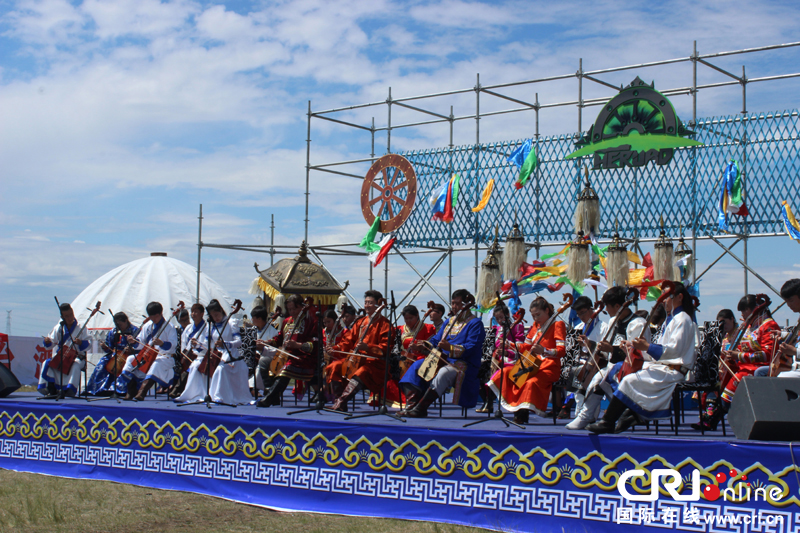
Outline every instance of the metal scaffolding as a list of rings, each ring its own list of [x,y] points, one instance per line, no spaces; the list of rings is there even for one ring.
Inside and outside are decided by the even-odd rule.
[[[459,163],[463,172],[472,172],[475,180],[483,174],[481,154],[490,150],[503,157],[519,142],[514,141],[492,144],[481,144],[481,119],[504,115],[517,116],[533,110],[535,117],[535,141],[539,147],[549,143],[560,148],[551,161],[563,163],[563,150],[584,134],[583,108],[603,105],[623,87],[601,80],[602,75],[625,71],[649,69],[684,63],[692,64],[692,84],[658,91],[667,96],[688,95],[692,97],[692,118],[687,126],[715,138],[727,138],[726,145],[741,150],[743,173],[746,177],[748,161],[747,145],[763,141],[748,139],[748,125],[758,121],[777,120],[793,121],[791,133],[773,141],[781,143],[782,154],[800,165],[799,146],[800,133],[794,129],[799,118],[798,112],[747,114],[747,85],[800,77],[800,72],[747,78],[744,64],[740,76],[711,63],[715,59],[737,55],[765,53],[800,46],[797,42],[707,54],[698,54],[696,40],[690,56],[596,70],[584,70],[583,60],[579,59],[577,72],[502,84],[482,85],[479,73],[474,87],[421,95],[394,98],[390,87],[386,100],[315,111],[309,100],[307,117],[304,236],[313,256],[322,264],[322,256],[357,256],[362,258],[365,254],[355,242],[316,246],[309,237],[309,211],[312,171],[364,180],[364,175],[351,169],[376,161],[376,134],[386,132],[386,153],[392,153],[392,131],[447,123],[450,130],[446,148],[430,150],[447,156],[447,162],[440,157],[437,171],[453,172]],[[436,244],[423,244],[419,229],[407,229],[390,255],[393,259],[402,260],[420,279],[400,301],[410,303],[426,285],[444,301],[449,301],[435,289],[431,281],[442,265],[447,262],[448,294],[452,292],[452,260],[455,253],[473,253],[476,287],[481,250],[485,248],[490,237],[480,223],[478,213],[461,218],[472,231],[467,237],[454,236],[451,226]],[[731,234],[712,231],[698,222],[705,213],[705,206],[696,205],[691,225],[677,220],[667,220],[666,226],[676,237],[684,226],[690,229],[694,262],[698,240],[709,240],[719,245],[723,252],[700,275],[694,267],[695,282],[708,272],[723,256],[728,255],[742,265],[744,274],[744,292],[748,293],[748,278],[751,273],[773,290],[778,292],[748,265],[747,241],[753,237],[782,235],[771,217],[753,231],[747,219],[733,226],[739,231]],[[355,130],[370,133],[370,153],[356,159],[311,164],[312,124],[317,119]],[[742,108],[736,117],[698,119],[698,92],[741,85]],[[540,102],[538,91],[531,100],[506,94],[508,89],[535,85],[539,86],[576,79],[577,98],[569,101]],[[540,110],[561,109],[574,107],[577,112],[577,130],[571,134],[544,138],[539,131]],[[274,217],[271,245],[223,244],[203,243],[201,225],[198,240],[198,277],[200,269],[200,253],[203,247],[269,253],[272,261],[276,255],[293,254],[298,245],[274,245]],[[536,220],[536,230],[526,234],[529,249],[534,249],[538,258],[542,247],[563,245],[570,240],[561,234],[540,232],[540,199],[537,195],[530,216]],[[656,241],[656,224],[645,224],[638,204],[626,237],[641,253],[640,243]],[[474,120],[475,144],[461,147],[454,147],[454,127],[457,122]],[[348,117],[353,112],[386,106],[386,124],[376,127],[374,116],[367,125]],[[567,203],[573,204],[580,181],[581,161],[567,162],[572,167],[569,185],[564,191]],[[451,99],[475,93],[474,113],[455,116]],[[393,124],[393,106],[425,115],[425,120]],[[697,149],[690,148],[685,152],[695,158],[685,163],[692,173],[690,186],[695,199],[701,192],[697,187]],[[436,262],[423,273],[408,258],[415,254],[436,254]],[[725,81],[698,84],[698,64],[724,76]],[[481,95],[517,105],[506,109],[481,111]],[[584,80],[610,91],[608,96],[584,99]],[[448,115],[430,109],[426,102],[440,102],[445,98],[450,98]],[[384,291],[389,292],[388,256],[384,265]],[[454,159],[459,153],[475,153],[471,159],[459,162]],[[425,203],[425,194],[419,194],[415,212]],[[740,242],[743,246],[741,258],[731,250]],[[415,157],[422,157],[422,152],[405,153],[413,163]],[[633,175],[633,182],[640,186],[641,176]],[[476,186],[468,191],[474,195],[481,193]],[[370,289],[375,280],[370,266]],[[724,243],[725,239],[734,239],[728,247]],[[643,194],[647,187],[642,187],[635,194]],[[489,225],[496,223],[488,215]],[[709,160],[709,167],[718,161]]]

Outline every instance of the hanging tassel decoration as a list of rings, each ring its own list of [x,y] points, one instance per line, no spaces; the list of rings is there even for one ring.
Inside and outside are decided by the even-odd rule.
[[[280,307],[284,316],[287,314],[286,304],[286,300],[285,296],[280,292],[275,299],[271,308],[271,312],[273,312],[279,307]]]
[[[691,281],[693,274],[693,265],[692,250],[685,243],[683,236],[679,238],[678,246],[674,255],[674,279],[685,283]]]
[[[591,268],[591,260],[590,256],[589,245],[584,239],[583,234],[579,232],[578,237],[571,245],[568,252],[568,262],[566,274],[571,283],[580,286],[584,284],[583,280],[589,275]]]
[[[663,215],[660,220],[661,229],[659,237],[654,246],[653,265],[653,273],[655,280],[665,280],[678,281],[673,279],[675,275],[674,270],[674,249],[672,241],[667,237],[664,228]]]
[[[607,248],[606,265],[606,275],[609,287],[618,286],[626,286],[628,281],[629,263],[628,255],[626,246],[619,236],[617,223],[615,222],[616,228],[613,241]]]
[[[589,179],[588,168],[585,167],[585,184],[584,188],[578,196],[576,208],[574,215],[574,229],[575,233],[582,233],[588,236],[594,235],[598,233],[601,216],[599,198],[597,194],[591,186]]]
[[[479,306],[484,309],[490,307],[502,285],[502,279],[499,264],[491,247],[488,252],[487,256],[481,264],[476,299]]]
[[[503,271],[503,279],[508,280],[517,280],[520,266],[525,262],[527,253],[524,240],[524,236],[515,219],[511,232],[507,237],[503,255],[504,270]]]
[[[349,286],[349,280],[347,280],[338,299],[335,307],[337,314],[341,314],[341,311],[344,305],[347,305],[349,301],[345,292]]]

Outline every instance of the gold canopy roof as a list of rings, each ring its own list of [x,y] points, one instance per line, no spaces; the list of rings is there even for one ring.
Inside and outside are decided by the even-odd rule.
[[[313,263],[307,256],[308,249],[307,244],[303,240],[296,257],[282,259],[266,269],[260,271],[257,262],[254,267],[260,276],[257,280],[259,288],[263,291],[273,300],[280,294],[299,294],[304,297],[309,296],[313,297],[315,302],[325,305],[334,305],[343,289],[323,266]]]

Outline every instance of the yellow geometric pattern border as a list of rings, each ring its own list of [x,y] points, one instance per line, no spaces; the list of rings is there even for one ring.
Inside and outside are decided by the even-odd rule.
[[[621,474],[630,469],[644,469],[645,476],[632,478],[628,491],[650,493],[650,470],[666,468],[680,472],[683,482],[679,490],[688,490],[693,469],[700,470],[701,486],[715,483],[715,473],[735,469],[740,473],[719,488],[736,487],[744,474],[752,489],[765,488],[768,495],[774,487],[781,491],[780,499],[766,501],[774,507],[800,506],[800,498],[791,494],[790,483],[794,483],[800,469],[791,464],[775,473],[758,462],[745,466],[719,460],[704,466],[689,457],[674,465],[656,453],[642,462],[627,453],[611,459],[595,450],[581,458],[566,448],[555,454],[539,446],[524,451],[512,445],[500,449],[484,443],[473,450],[459,442],[447,447],[434,440],[419,444],[411,439],[396,441],[387,436],[374,443],[365,436],[352,440],[341,434],[331,438],[319,432],[309,436],[299,430],[289,435],[279,430],[269,433],[257,428],[249,432],[238,426],[232,430],[224,425],[213,427],[202,424],[196,427],[184,422],[176,427],[169,421],[160,424],[151,419],[143,423],[136,419],[126,421],[121,418],[70,417],[12,413],[3,410],[0,414],[0,438],[16,438],[126,447],[196,454],[201,451],[211,456],[243,457],[247,459],[310,465],[321,462],[330,467],[400,473],[410,469],[421,475],[444,477],[461,474],[473,480],[516,482],[549,486],[570,482],[576,489],[594,489],[617,492],[617,482]]]

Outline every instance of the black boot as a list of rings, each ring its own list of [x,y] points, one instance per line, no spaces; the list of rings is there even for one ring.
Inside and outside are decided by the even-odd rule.
[[[276,379],[273,383],[268,392],[266,392],[265,396],[257,402],[257,407],[268,407],[276,405],[280,405],[281,398],[284,392],[291,380],[288,376],[283,376]]]
[[[138,390],[137,382],[132,378],[128,383],[126,393],[124,400],[133,401],[136,394]]]
[[[439,394],[431,388],[429,388],[420,400],[413,408],[407,412],[405,416],[412,418],[423,418],[428,417],[427,408],[439,398]]]
[[[145,379],[142,383],[141,387],[140,387],[138,392],[134,398],[135,401],[144,401],[146,395],[149,390],[155,383],[155,381],[150,379]]]
[[[408,413],[415,408],[423,396],[422,392],[418,389],[407,386],[406,387],[409,391],[406,395],[406,402],[404,408],[397,414],[400,416],[408,416]]]
[[[343,393],[337,398],[332,406],[332,409],[341,412],[348,412],[347,405],[350,400],[357,392],[363,388],[363,386],[357,379],[351,379],[348,383]]]
[[[480,408],[476,409],[476,412],[481,413],[493,413],[493,407],[495,396],[494,391],[488,390],[485,397],[484,404]]]
[[[515,423],[523,425],[528,424],[529,420],[529,409],[518,409],[514,414],[513,420]]]
[[[615,397],[611,397],[609,405],[602,419],[585,427],[589,431],[597,434],[612,433],[615,429],[615,425],[626,409],[627,408],[622,401]]]
[[[621,416],[616,424],[614,432],[616,434],[621,433],[632,427],[637,424],[639,420],[636,414],[630,409],[626,409]]]

